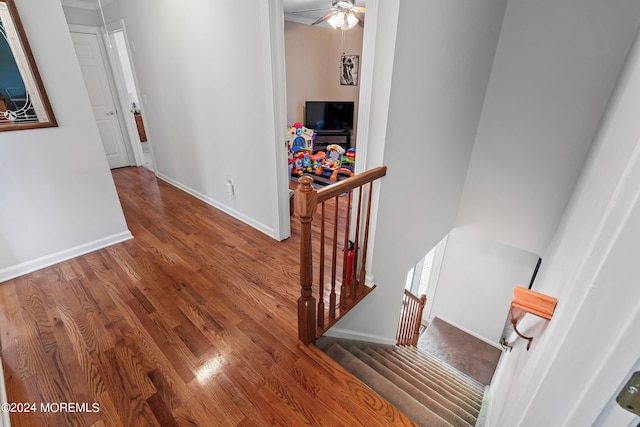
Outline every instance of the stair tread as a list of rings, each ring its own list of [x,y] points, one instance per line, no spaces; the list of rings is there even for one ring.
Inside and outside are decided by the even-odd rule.
[[[414,366],[408,365],[405,361],[398,359],[392,354],[385,353],[384,351],[376,350],[377,352],[381,353],[390,358],[396,364],[404,369],[409,373],[424,378],[425,380],[425,384],[446,398],[454,402],[468,412],[476,415],[480,408],[481,404],[475,399],[457,389],[453,388],[446,383],[446,381],[439,378],[434,379],[429,372],[425,372],[418,369]]]
[[[447,370],[432,362],[426,364],[419,359],[398,351],[393,351],[389,352],[381,350],[402,361],[416,371],[428,376],[438,383],[441,384],[455,392],[461,391],[467,395],[472,397],[477,404],[481,404],[484,391],[484,387],[478,388],[474,385],[469,383],[463,378],[456,375],[456,372]]]
[[[435,357],[416,347],[403,347],[342,339],[330,338],[319,343],[326,353],[383,398],[396,407],[417,424],[431,426],[448,425],[464,427],[475,426],[484,400],[485,386],[462,372]]]
[[[395,363],[374,349],[369,348],[364,351],[382,364],[393,371],[398,375],[446,408],[465,420],[471,423],[477,418],[479,411],[476,407],[470,405],[463,400],[438,392],[437,387],[433,387],[431,383],[428,379],[421,376],[414,376],[412,371],[407,371],[404,366]]]
[[[452,424],[444,420],[430,409],[420,403],[408,393],[400,388],[387,378],[370,367],[364,362],[335,342],[327,349],[326,354],[331,357],[343,366],[346,370],[350,372],[370,387],[377,393],[404,413],[417,424],[422,426],[439,427],[439,426],[448,427],[452,426]]]
[[[484,390],[485,385],[444,361],[426,351],[419,349],[421,348],[410,346],[406,346],[404,347],[395,347],[395,349],[406,354],[412,354],[428,363],[435,363],[443,368],[447,369],[449,371],[453,372],[467,383],[474,386],[479,390]]]
[[[407,379],[389,367],[385,365],[366,352],[351,346],[349,351],[373,369],[391,381],[397,386],[409,394],[415,399],[426,406],[438,415],[455,426],[470,427],[474,425],[476,418],[466,411],[454,411],[449,405],[445,405],[442,401],[436,398],[430,393],[426,393],[420,388],[413,384]]]

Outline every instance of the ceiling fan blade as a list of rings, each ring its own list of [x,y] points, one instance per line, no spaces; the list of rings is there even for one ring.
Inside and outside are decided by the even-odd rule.
[[[353,6],[351,9],[354,13],[366,13],[366,8],[364,7]]]
[[[316,25],[325,21],[335,14],[335,11],[333,11],[329,13],[320,18],[311,24],[312,25]]]
[[[297,13],[302,13],[319,11],[324,10],[328,10],[331,8],[323,7],[324,8],[320,8],[301,10],[289,12],[294,14]]]
[[[356,12],[353,12],[353,14],[358,20],[358,25],[362,27],[364,27],[364,16],[363,16]]]

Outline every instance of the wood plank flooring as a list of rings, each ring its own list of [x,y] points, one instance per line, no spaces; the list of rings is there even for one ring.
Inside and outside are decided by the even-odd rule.
[[[134,239],[0,284],[0,332],[4,372],[9,402],[33,404],[31,412],[11,412],[12,426],[296,426],[301,425],[350,426],[413,425],[411,421],[312,346],[306,347],[297,340],[298,256],[299,238],[295,220],[290,240],[280,243],[165,183],[143,168],[128,168],[112,171],[128,224]],[[67,409],[60,405],[68,402],[76,404]]]

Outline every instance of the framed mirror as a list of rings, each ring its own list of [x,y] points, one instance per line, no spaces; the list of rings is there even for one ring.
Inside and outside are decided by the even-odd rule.
[[[14,0],[0,0],[0,131],[5,131],[58,126],[55,118],[25,34]]]

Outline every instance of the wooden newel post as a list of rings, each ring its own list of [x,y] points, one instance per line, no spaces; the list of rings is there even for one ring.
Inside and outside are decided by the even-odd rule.
[[[295,193],[295,210],[300,219],[301,227],[300,250],[300,273],[301,295],[298,301],[298,321],[299,339],[306,344],[315,343],[316,333],[316,302],[312,292],[312,237],[311,224],[317,205],[317,192],[311,185],[314,179],[304,176],[299,179],[299,185]]]

